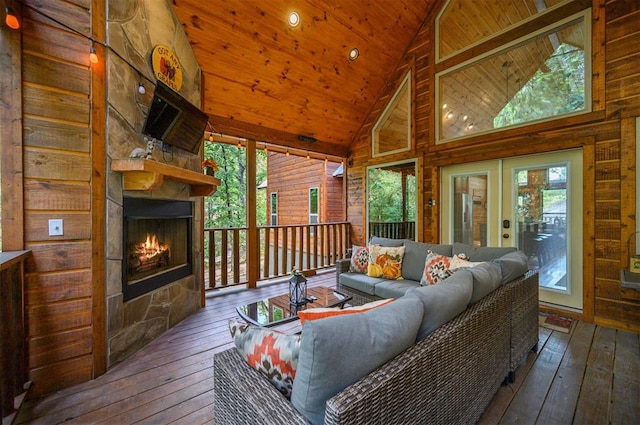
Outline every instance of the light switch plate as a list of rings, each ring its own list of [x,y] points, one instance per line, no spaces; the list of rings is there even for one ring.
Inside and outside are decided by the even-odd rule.
[[[50,219],[49,221],[48,219],[49,231],[49,236],[62,236],[63,234],[63,220],[61,219]]]

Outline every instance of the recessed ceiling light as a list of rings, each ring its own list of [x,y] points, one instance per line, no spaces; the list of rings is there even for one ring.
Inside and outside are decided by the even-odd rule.
[[[300,22],[300,17],[298,13],[294,11],[295,12],[290,12],[288,16],[288,22],[291,27],[296,27]]]
[[[359,51],[358,49],[354,47],[349,52],[349,56],[348,54],[349,60],[354,61],[359,57]]]

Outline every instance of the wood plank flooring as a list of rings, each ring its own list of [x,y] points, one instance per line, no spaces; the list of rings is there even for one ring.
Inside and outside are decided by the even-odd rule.
[[[286,282],[250,291],[225,290],[208,296],[206,307],[182,322],[131,357],[95,380],[65,389],[37,400],[26,401],[16,420],[16,424],[184,424],[191,425],[215,423],[211,404],[214,397],[212,359],[214,354],[233,346],[227,327],[228,320],[237,316],[234,306],[287,292]],[[531,353],[516,372],[516,382],[501,387],[480,420],[481,424],[640,424],[640,335],[577,322],[569,334],[541,328],[538,354]],[[309,278],[309,286],[335,286],[335,273],[331,271]],[[287,333],[299,330],[298,321],[277,327]]]

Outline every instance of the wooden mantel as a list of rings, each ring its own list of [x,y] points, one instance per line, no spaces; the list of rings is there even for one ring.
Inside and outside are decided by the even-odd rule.
[[[125,190],[155,190],[163,183],[165,178],[171,180],[188,184],[191,186],[190,196],[207,196],[213,194],[221,183],[219,179],[202,173],[189,170],[156,161],[139,158],[112,159],[111,170],[123,173],[123,184]]]

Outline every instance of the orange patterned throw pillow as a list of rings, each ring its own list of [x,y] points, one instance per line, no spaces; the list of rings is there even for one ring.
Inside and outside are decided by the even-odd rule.
[[[364,304],[360,306],[344,308],[343,309],[337,308],[315,308],[299,311],[298,314],[302,325],[306,321],[316,320],[324,318],[348,314],[362,313],[377,307],[385,305],[393,301],[393,297],[388,299],[379,300]]]
[[[433,252],[429,250],[426,258],[423,275],[419,285],[426,286],[435,284],[443,280],[452,275],[454,270],[451,269],[451,264],[452,258],[439,254]]]
[[[402,279],[402,264],[405,248],[404,246],[396,247],[385,247],[378,245],[369,245],[369,259],[367,275],[371,277],[383,277],[387,279],[393,279],[397,280]]]
[[[364,246],[358,246],[354,245],[352,249],[352,254],[350,262],[350,267],[349,271],[357,273],[367,273],[368,262],[369,256],[368,248]]]
[[[290,398],[293,381],[295,377],[300,347],[301,335],[288,335],[271,329],[254,326],[233,319],[228,322],[232,338],[238,351],[248,364],[262,374],[286,397]]]

